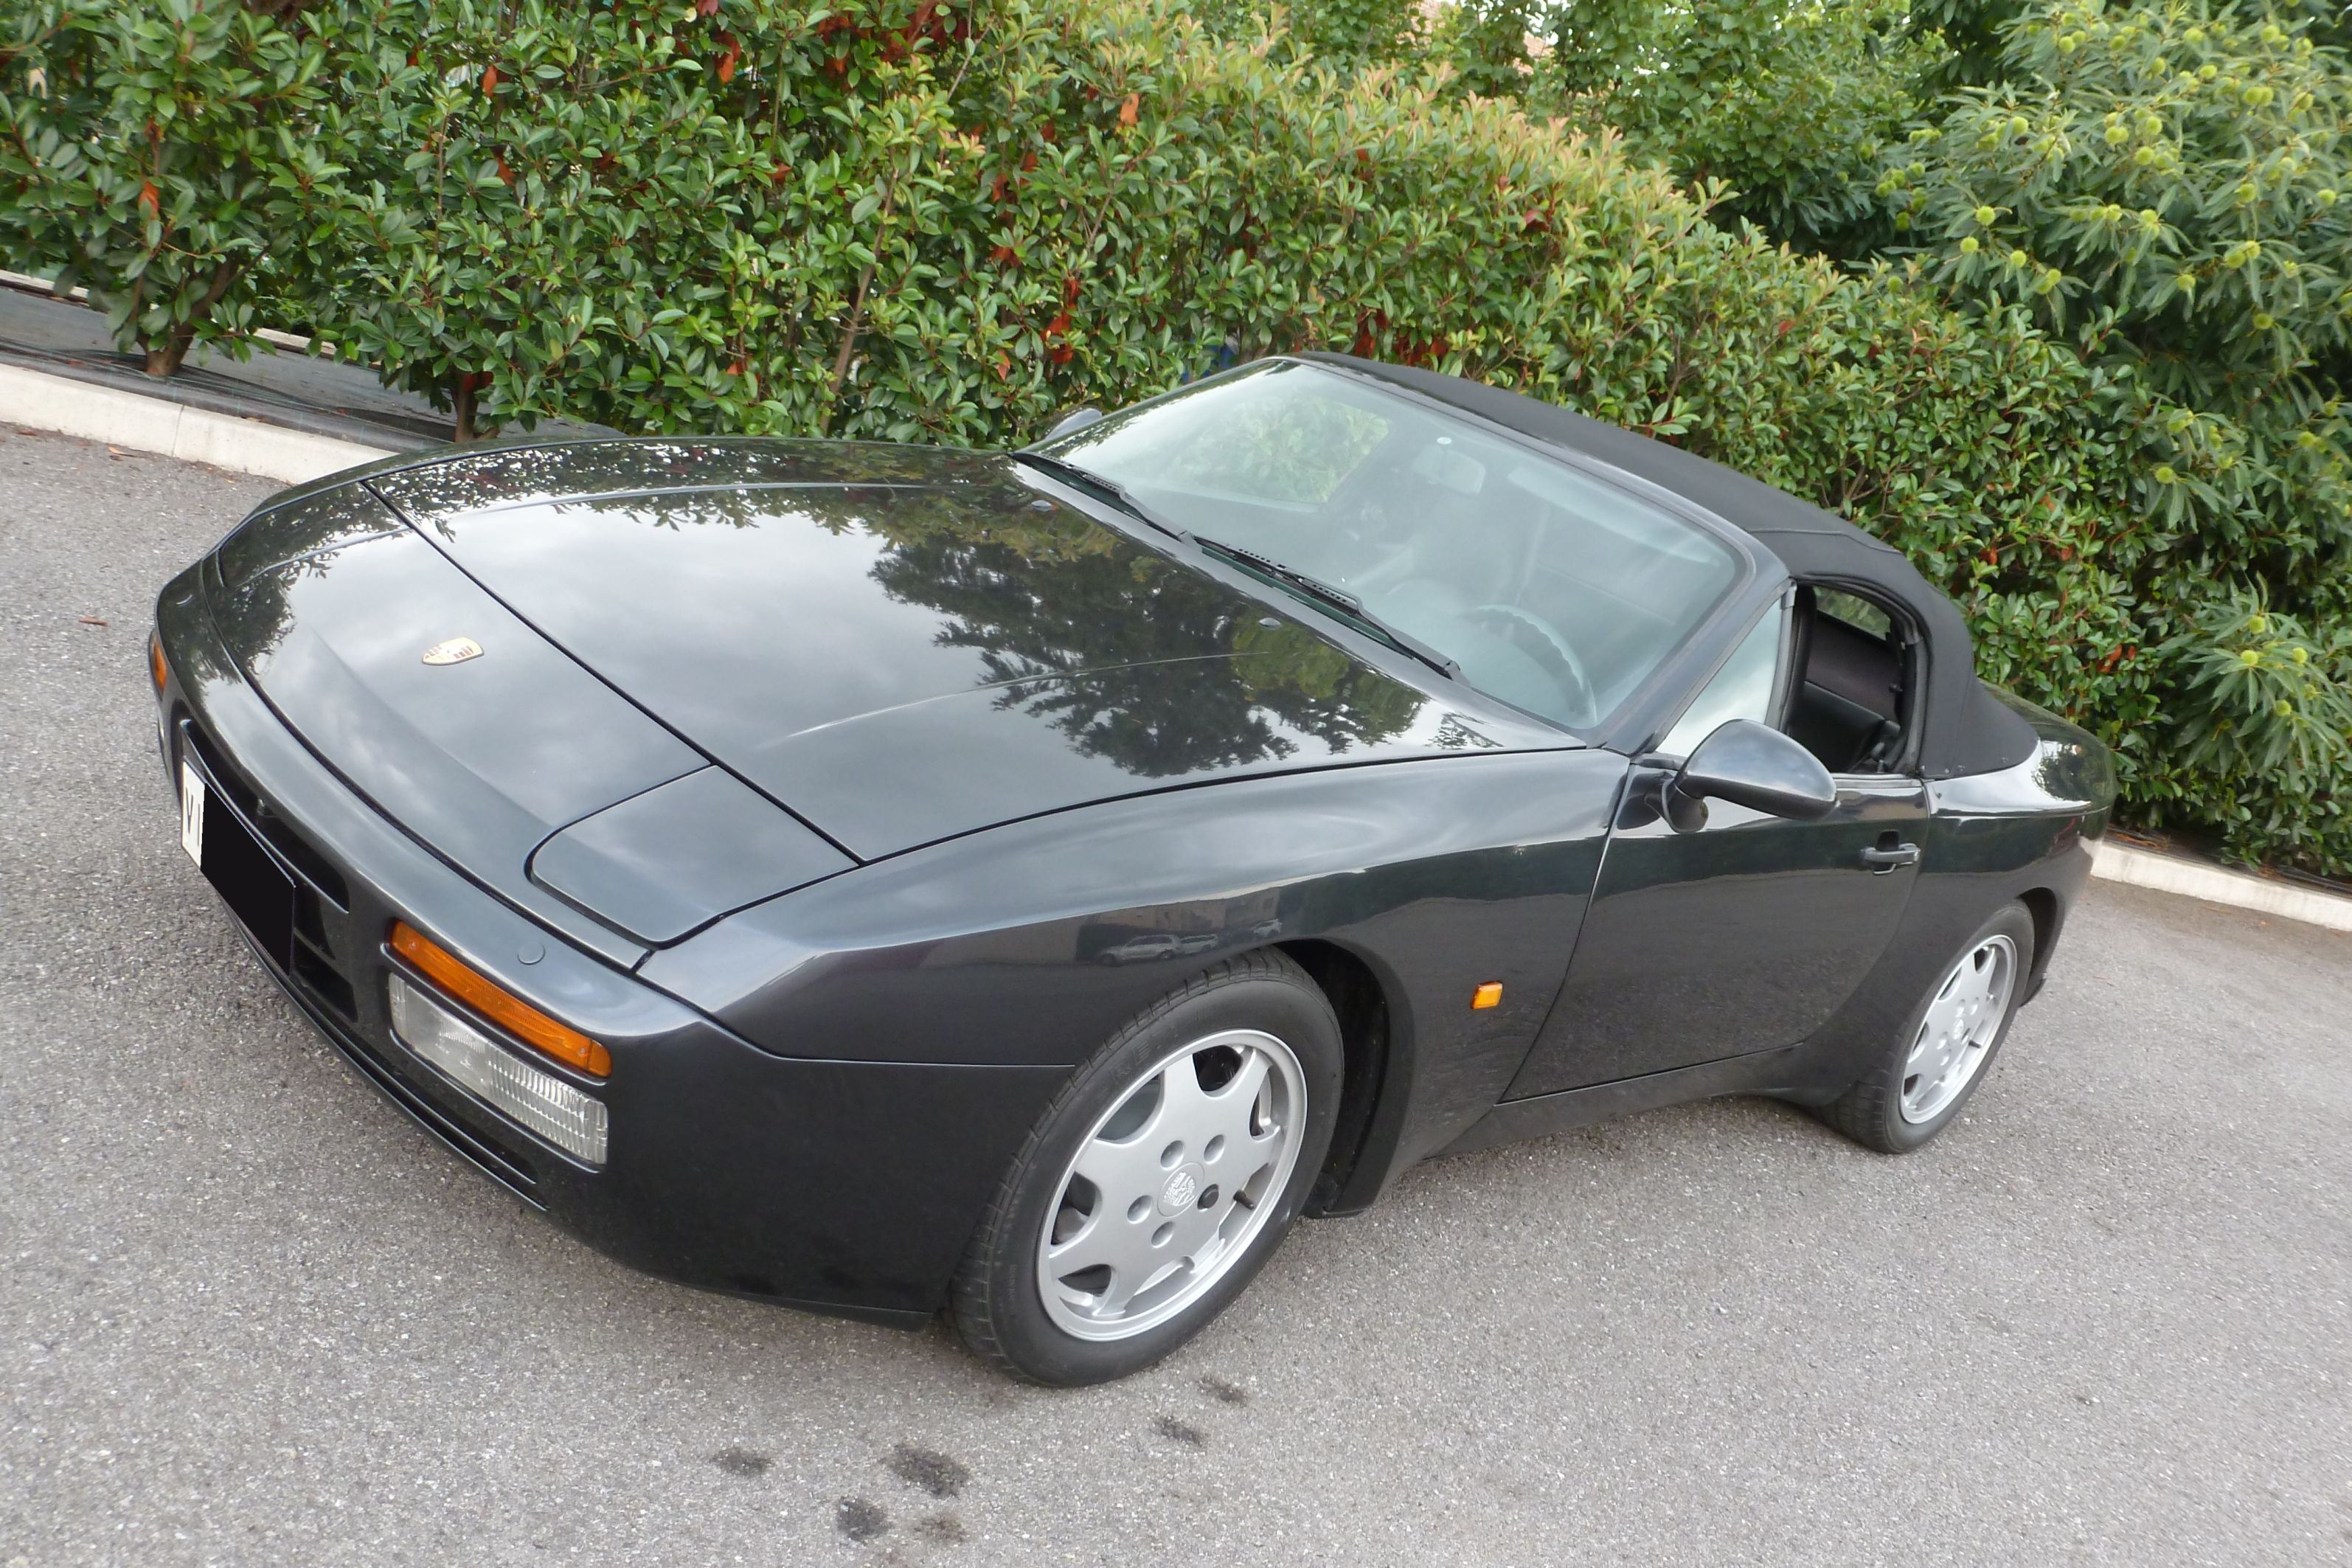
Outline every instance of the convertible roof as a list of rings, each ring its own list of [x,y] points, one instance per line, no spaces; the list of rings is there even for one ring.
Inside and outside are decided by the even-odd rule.
[[[1927,777],[1948,777],[2010,767],[2032,755],[2036,742],[2030,727],[1984,689],[1974,676],[1972,643],[1957,605],[1922,576],[1899,552],[1844,520],[1744,474],[1662,442],[1523,395],[1440,373],[1316,351],[1289,357],[1336,366],[1399,386],[1577,456],[1605,464],[1673,493],[1754,538],[1798,580],[1864,588],[1907,609],[1927,639],[1921,765]]]

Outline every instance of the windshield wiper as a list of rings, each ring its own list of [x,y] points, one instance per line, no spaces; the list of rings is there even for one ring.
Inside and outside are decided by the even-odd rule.
[[[1337,610],[1347,618],[1397,650],[1421,661],[1450,679],[1460,679],[1460,666],[1446,656],[1370,613],[1359,596],[1258,552],[1195,534],[1191,541],[1199,547],[1293,590],[1307,599]]]
[[[1168,536],[1191,543],[1192,535],[1155,515],[1117,482],[1060,458],[1033,450],[1022,449],[1010,453],[1013,459],[1029,463],[1081,489],[1095,493]]]

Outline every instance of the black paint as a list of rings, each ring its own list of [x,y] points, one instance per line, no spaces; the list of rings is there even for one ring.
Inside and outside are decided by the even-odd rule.
[[[1717,795],[1686,832],[1662,812],[1664,770],[1634,762],[1785,582],[1776,556],[1754,543],[1751,582],[1670,659],[1624,729],[1582,741],[1463,688],[1288,599],[1166,550],[1143,527],[998,457],[841,444],[672,440],[540,446],[381,464],[368,484],[319,484],[280,498],[161,596],[167,767],[184,718],[238,780],[210,809],[268,818],[254,842],[297,889],[295,963],[272,940],[269,970],[359,1071],[468,1160],[609,1255],[687,1283],[911,1327],[936,1311],[990,1192],[1069,1069],[1139,1009],[1226,954],[1283,946],[1345,999],[1360,1074],[1318,1201],[1327,1213],[1362,1208],[1414,1160],[1650,1104],[1729,1091],[1825,1100],[1852,1080],[1970,931],[2005,900],[2030,901],[2045,965],[2114,795],[2105,752],[2073,726],[1969,684],[1959,700],[2026,737],[1997,769],[1949,777],[1848,777],[1819,821],[1769,816]],[[453,1089],[391,1038],[383,1004],[384,932],[397,917],[613,1052],[609,1081],[542,1064],[610,1106],[610,1157],[591,1171]],[[1966,642],[1929,647],[1929,731],[1953,731],[1937,711]],[[942,1498],[955,1461],[905,1449],[893,1472]],[[483,644],[478,659],[425,667],[424,647],[461,634]],[[849,1499],[841,1528],[867,1540],[888,1527],[878,1508]],[[1916,863],[1864,859],[1908,844]]]

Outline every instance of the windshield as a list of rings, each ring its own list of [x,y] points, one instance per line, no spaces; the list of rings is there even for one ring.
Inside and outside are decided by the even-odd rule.
[[[1738,560],[1722,541],[1632,494],[1433,408],[1313,364],[1271,362],[1108,417],[1039,449],[1118,483],[1157,517],[1207,540],[1244,550],[1352,595],[1370,620],[1391,626],[1457,663],[1469,685],[1570,728],[1592,727],[1617,709],[1687,636],[1737,579]]]

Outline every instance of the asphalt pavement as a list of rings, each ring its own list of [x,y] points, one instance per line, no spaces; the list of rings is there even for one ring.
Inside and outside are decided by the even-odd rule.
[[[1785,1105],[1720,1100],[1419,1168],[1366,1216],[1303,1225],[1234,1311],[1168,1363],[1118,1385],[1049,1393],[1000,1381],[935,1330],[908,1335],[693,1292],[633,1274],[562,1237],[415,1128],[324,1047],[256,968],[178,844],[142,659],[154,591],[272,486],[73,440],[0,429],[0,1568],[184,1563],[2352,1563],[2352,937],[2098,884],[1964,1123],[1908,1159],[1869,1154]]]

